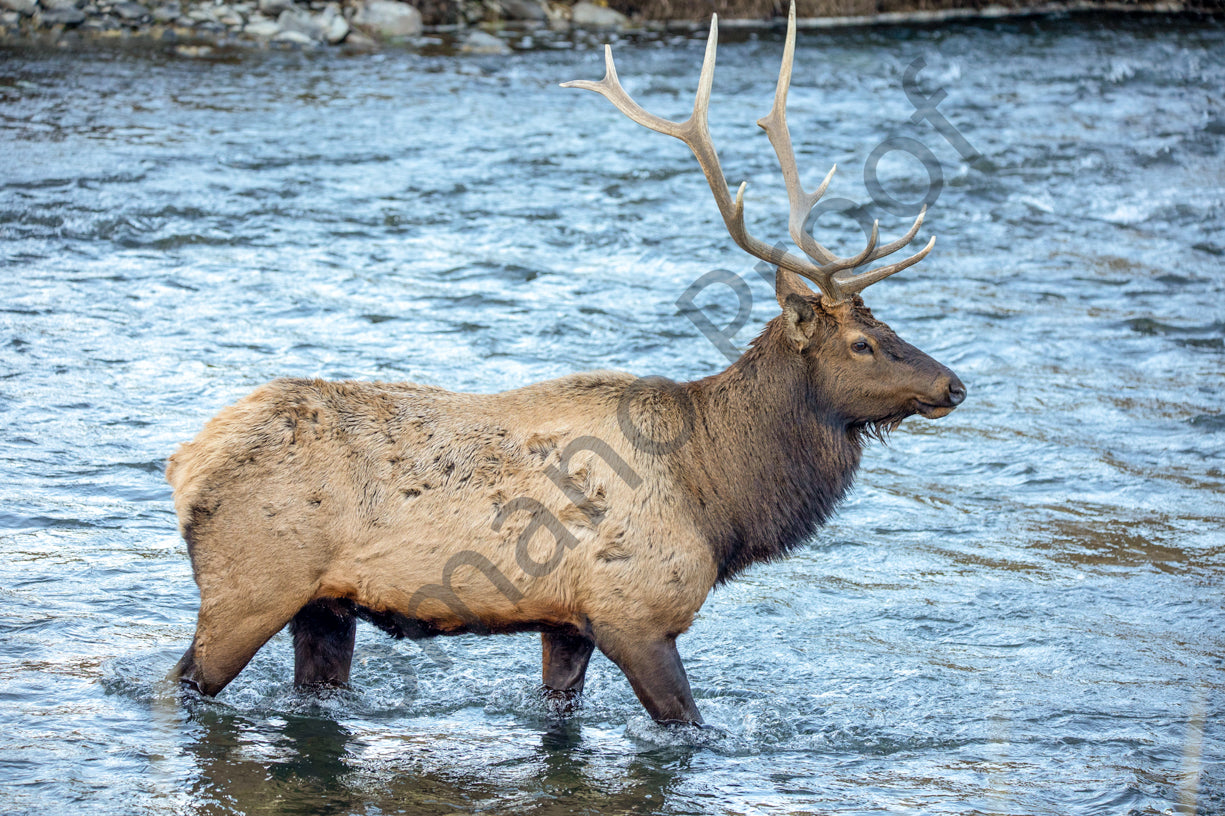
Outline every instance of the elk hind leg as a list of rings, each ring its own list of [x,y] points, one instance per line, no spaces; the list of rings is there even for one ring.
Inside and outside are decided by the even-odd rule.
[[[542,669],[544,692],[547,699],[562,704],[563,713],[569,709],[582,690],[589,660],[595,648],[595,642],[588,637],[544,631],[541,635],[542,643]]]
[[[338,599],[325,598],[308,603],[295,615],[290,623],[293,636],[295,659],[295,685],[302,687],[328,688],[341,687],[348,685],[355,641],[356,621],[351,605]]]

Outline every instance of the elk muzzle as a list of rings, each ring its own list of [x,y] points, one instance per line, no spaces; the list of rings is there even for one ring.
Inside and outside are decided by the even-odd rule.
[[[935,380],[929,393],[918,396],[915,400],[915,411],[925,418],[934,419],[944,417],[964,401],[966,394],[966,388],[960,379],[952,371],[940,366],[942,372]]]

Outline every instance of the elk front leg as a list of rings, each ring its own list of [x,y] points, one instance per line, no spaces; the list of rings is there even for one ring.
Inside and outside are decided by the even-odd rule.
[[[597,645],[625,674],[638,698],[652,718],[662,724],[702,724],[702,719],[693,700],[691,690],[675,642],[675,636],[668,636],[644,642],[638,641],[625,642],[610,633],[597,633]]]
[[[595,647],[595,642],[585,636],[545,632],[541,634],[542,644],[542,665],[543,683],[547,695],[555,698],[560,697],[569,700],[581,693],[589,660]]]

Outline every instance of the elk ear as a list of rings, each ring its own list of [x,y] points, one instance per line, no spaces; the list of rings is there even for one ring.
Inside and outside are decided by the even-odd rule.
[[[783,304],[783,319],[787,338],[794,344],[797,351],[802,350],[814,333],[817,325],[817,315],[807,298],[796,294],[789,294]]]
[[[801,297],[815,297],[816,293],[796,274],[778,266],[776,273],[776,297],[780,306],[784,308],[790,295],[797,295]]]

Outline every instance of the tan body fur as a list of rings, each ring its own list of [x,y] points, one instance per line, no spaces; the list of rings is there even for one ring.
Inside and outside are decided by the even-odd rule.
[[[717,577],[714,557],[682,510],[677,489],[663,476],[660,458],[635,449],[617,422],[618,401],[636,378],[620,373],[581,374],[500,394],[471,396],[418,385],[287,380],[270,383],[220,414],[171,458],[167,473],[200,588],[201,608],[195,658],[207,664],[214,649],[245,656],[279,629],[305,604],[319,598],[345,598],[376,612],[401,613],[439,631],[549,629],[592,633],[608,620],[631,637],[675,636],[687,628]],[[508,593],[466,559],[445,584],[462,602],[448,604],[445,591],[413,596],[443,581],[448,562],[464,552],[480,555],[518,591]],[[585,436],[606,441],[629,468],[617,471],[598,454],[580,447],[562,460],[568,444]],[[520,497],[539,502],[578,542],[570,548],[559,541],[552,519],[529,508],[503,514]],[[560,546],[565,554],[551,570],[537,567],[548,563]],[[517,563],[523,549],[530,559],[531,575]],[[201,686],[219,682],[202,675]],[[534,518],[548,521],[527,530]]]

